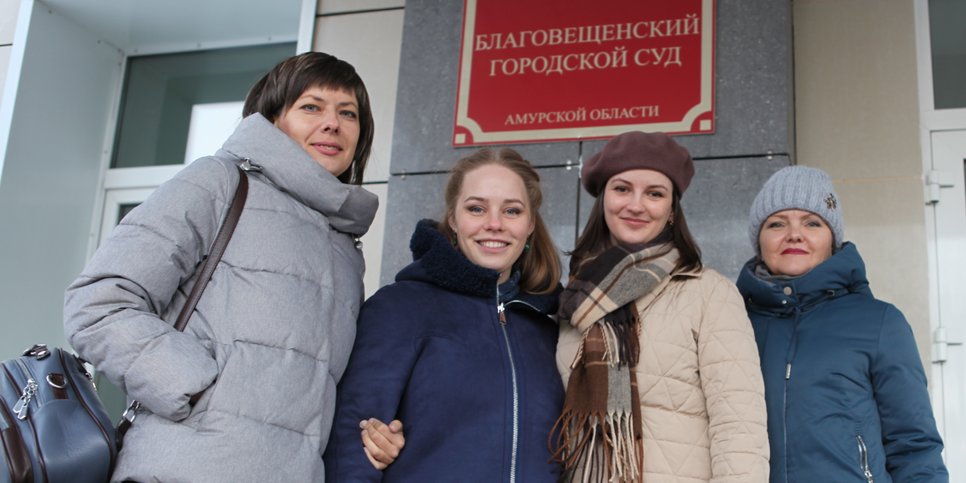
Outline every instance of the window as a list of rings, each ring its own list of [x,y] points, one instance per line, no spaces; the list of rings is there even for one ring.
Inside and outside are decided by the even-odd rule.
[[[223,119],[226,108],[238,111],[233,121],[241,119],[241,105],[250,87],[277,63],[295,53],[295,43],[286,43],[135,57],[128,58],[111,168],[124,168],[184,164],[189,147],[189,127],[193,132],[192,118]],[[230,133],[235,125],[231,126],[220,131]],[[222,112],[219,118],[210,114]],[[219,147],[224,138],[215,141]]]
[[[934,105],[935,109],[945,109],[966,108],[966,56],[966,3],[962,0],[929,0],[929,17],[932,58]]]

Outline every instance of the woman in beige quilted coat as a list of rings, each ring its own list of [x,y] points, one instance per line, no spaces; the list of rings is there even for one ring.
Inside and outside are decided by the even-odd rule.
[[[556,459],[564,465],[566,481],[665,482],[768,482],[769,455],[763,385],[755,340],[743,303],[733,283],[701,263],[699,250],[688,230],[680,201],[695,172],[690,154],[663,133],[628,132],[617,136],[583,166],[581,180],[584,188],[598,200],[572,254],[570,281],[561,299],[557,363],[567,390],[564,409],[551,440]]]

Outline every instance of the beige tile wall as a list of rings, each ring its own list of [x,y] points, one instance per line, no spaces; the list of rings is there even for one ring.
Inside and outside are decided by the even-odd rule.
[[[365,278],[366,296],[372,295],[379,287],[383,240],[385,236],[385,206],[389,174],[393,124],[395,115],[396,96],[403,23],[403,10],[401,1],[372,0],[360,1],[343,1],[319,0],[319,14],[316,20],[313,50],[329,53],[353,64],[365,82],[370,95],[376,129],[372,152],[366,172],[366,187],[380,197],[380,208],[368,234],[363,239],[363,250],[367,265]],[[369,11],[374,8],[390,8],[386,10]],[[336,15],[320,15],[324,13],[340,12]]]
[[[872,289],[878,297],[891,302],[903,311],[913,328],[928,375],[930,348],[927,252],[920,143],[916,52],[913,3],[906,0],[797,0],[793,2],[797,163],[824,169],[830,173],[843,204],[847,238],[856,243],[866,262]]]
[[[402,0],[318,0],[317,7],[318,14],[323,15],[336,13],[357,12],[369,10],[403,7],[406,1]]]

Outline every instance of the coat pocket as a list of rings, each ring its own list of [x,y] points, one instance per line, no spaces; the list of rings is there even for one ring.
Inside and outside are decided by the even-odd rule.
[[[226,417],[247,419],[259,424],[270,424],[302,433],[320,435],[322,408],[325,403],[323,388],[330,379],[325,366],[316,359],[295,351],[237,341],[227,354],[224,364],[215,382],[199,403],[207,403],[202,418],[202,425],[208,429],[215,419],[220,420]],[[214,413],[220,414],[217,418],[212,417]]]

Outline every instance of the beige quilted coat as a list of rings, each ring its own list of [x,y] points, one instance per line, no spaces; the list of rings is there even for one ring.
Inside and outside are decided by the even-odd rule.
[[[767,482],[769,469],[764,390],[754,335],[741,298],[733,283],[710,268],[700,272],[676,273],[655,290],[637,301],[641,314],[641,357],[636,369],[642,410],[645,451],[645,483],[685,482]],[[562,324],[557,352],[557,365],[566,386],[581,339],[581,332],[568,324]]]

